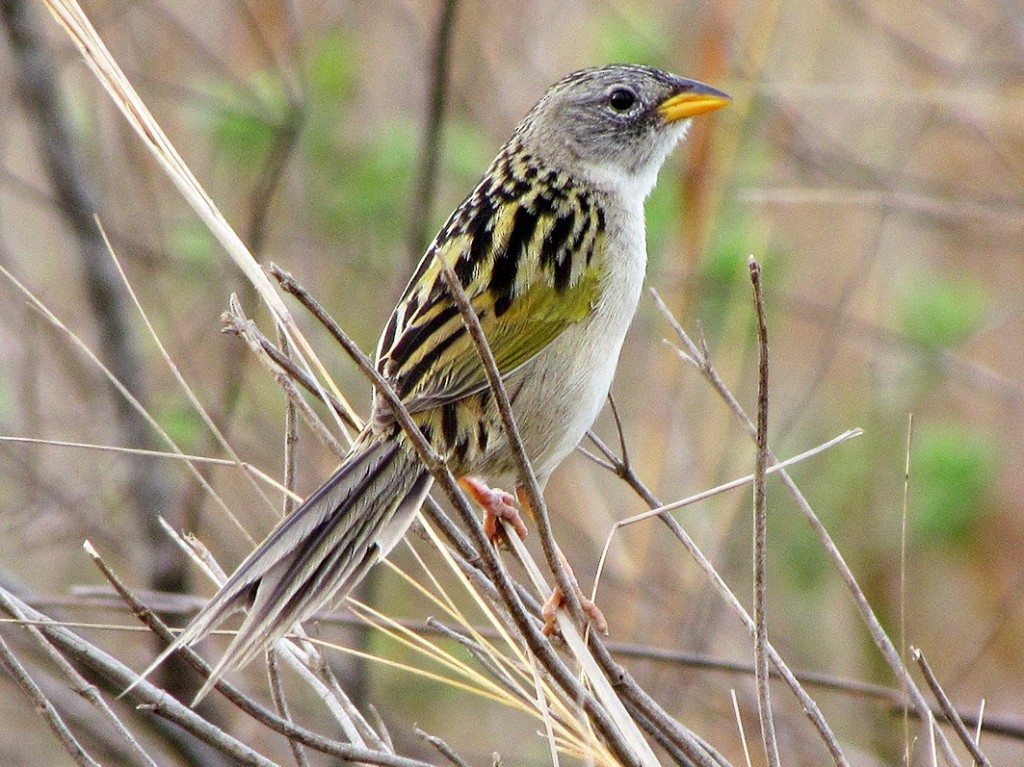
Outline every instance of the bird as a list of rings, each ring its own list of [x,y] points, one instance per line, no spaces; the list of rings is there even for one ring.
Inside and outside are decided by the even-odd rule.
[[[520,535],[525,531],[508,488],[515,489],[519,472],[479,355],[444,278],[441,260],[451,266],[478,318],[509,398],[525,450],[541,487],[592,426],[607,398],[624,338],[639,302],[647,262],[644,204],[669,153],[684,136],[693,117],[727,106],[730,97],[713,87],[648,66],[613,64],[573,71],[551,86],[514,130],[474,189],[449,217],[426,250],[380,336],[375,363],[424,435],[465,489],[485,510],[491,536],[498,516],[512,519]],[[341,599],[402,539],[433,483],[386,400],[375,391],[371,417],[336,472],[267,535],[145,673],[178,649],[202,639],[234,611],[246,612],[239,629],[195,698],[198,703],[227,671],[242,667],[320,609]]]

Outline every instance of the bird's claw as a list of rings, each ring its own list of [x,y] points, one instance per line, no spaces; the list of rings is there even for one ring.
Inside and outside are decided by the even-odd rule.
[[[542,607],[541,615],[545,622],[542,631],[544,635],[549,637],[557,632],[557,611],[565,604],[565,595],[561,588],[556,586],[547,600]],[[595,602],[583,595],[577,588],[577,597],[580,601],[582,610],[587,616],[593,629],[603,635],[608,635],[608,623],[602,612]]]
[[[502,531],[500,521],[506,521],[511,525],[520,538],[525,538],[528,533],[528,529],[515,504],[515,497],[504,491],[490,488],[482,481],[472,477],[464,477],[459,482],[460,486],[482,507],[485,513],[483,524],[484,530],[488,538],[493,544],[500,540]]]
[[[558,549],[558,555],[562,566],[580,602],[581,608],[590,620],[591,627],[603,635],[608,635],[608,623],[602,612],[595,602],[584,595],[581,590],[573,570],[562,552]],[[565,594],[560,586],[555,586],[551,594],[542,607],[541,615],[545,622],[542,630],[545,636],[550,636],[557,631],[557,611],[565,604]]]

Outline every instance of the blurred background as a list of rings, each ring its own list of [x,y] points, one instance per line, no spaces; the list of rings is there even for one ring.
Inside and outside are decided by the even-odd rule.
[[[573,68],[614,61],[647,63],[707,82],[733,95],[731,108],[699,119],[648,202],[649,280],[691,336],[704,338],[720,376],[753,415],[757,363],[747,258],[763,264],[771,348],[771,444],[785,458],[855,426],[865,434],[793,469],[794,477],[833,536],[890,636],[922,650],[959,710],[1024,728],[1024,138],[1024,6],[1005,0],[822,0],[818,2],[520,2],[514,12],[499,0],[334,2],[96,0],[85,8],[127,73],[209,193],[260,259],[289,269],[368,352],[430,235],[472,187],[512,128],[548,85]],[[0,84],[0,262],[94,350],[187,453],[224,457],[166,365],[77,202],[95,211],[161,341],[240,456],[276,477],[282,475],[284,396],[239,340],[219,332],[229,293],[237,292],[250,315],[267,319],[244,280],[142,148],[41,3],[5,1]],[[138,589],[211,593],[157,530],[157,515],[198,534],[226,567],[234,567],[251,546],[179,462],[39,444],[0,444],[0,580],[70,620],[130,625],[126,611],[85,606],[78,588],[105,584],[81,549],[86,538]],[[626,344],[614,390],[634,470],[662,501],[676,500],[751,471],[754,453],[745,431],[701,376],[662,341],[674,331],[647,295]],[[164,450],[154,431],[127,407],[98,369],[5,280],[0,281],[0,434]],[[618,532],[598,594],[615,642],[750,662],[751,639],[677,542],[652,520]],[[774,481],[769,488],[769,624],[772,640],[792,667],[897,688],[843,586],[788,494]],[[337,658],[358,703],[380,709],[402,754],[432,754],[411,732],[415,724],[450,741],[473,764],[500,752],[510,764],[547,763],[536,721],[407,672]],[[753,677],[629,657],[623,661],[655,698],[737,764],[744,759],[729,692],[735,689],[747,734],[757,738]],[[556,533],[587,590],[612,523],[647,507],[625,484],[581,454],[558,470],[547,489]],[[904,763],[905,726],[886,701],[842,691],[810,688],[845,749],[858,766]],[[750,603],[750,489],[720,495],[676,514],[741,599]],[[66,759],[26,700],[0,676],[0,763],[33,765]],[[774,694],[785,764],[825,764],[827,754],[786,689]],[[255,538],[274,522],[237,473],[204,465],[201,470]],[[390,615],[421,621],[432,613],[398,578],[381,567],[362,595]],[[365,415],[370,387],[315,323],[295,309],[341,388]],[[436,171],[424,167],[440,24],[452,12]],[[24,98],[22,21],[34,32],[45,58],[38,87],[55,89],[62,111],[53,115]],[[302,430],[296,488],[307,494],[330,473],[337,458]],[[111,629],[85,629],[88,637],[138,669],[153,655],[149,641]],[[402,658],[393,643],[362,631],[323,626],[322,635]],[[1019,737],[984,734],[981,743],[997,765],[1024,761]],[[69,146],[72,165],[57,168],[40,147]],[[606,411],[595,431],[617,447],[615,425]],[[287,747],[280,739],[258,745],[284,761]],[[912,762],[930,764],[924,743],[915,744]]]

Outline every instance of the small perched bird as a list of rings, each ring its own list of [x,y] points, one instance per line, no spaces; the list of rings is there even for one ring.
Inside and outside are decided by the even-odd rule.
[[[376,365],[461,484],[492,515],[515,517],[512,496],[497,487],[514,488],[518,472],[478,354],[443,278],[439,258],[451,265],[478,316],[511,401],[523,442],[541,487],[591,426],[606,400],[626,331],[637,307],[646,265],[644,203],[668,154],[685,133],[691,117],[723,107],[730,98],[709,86],[644,66],[611,65],[574,72],[553,85],[517,127],[472,193],[451,215],[425,253],[384,330],[377,349]],[[242,666],[328,602],[346,594],[403,536],[433,483],[385,401],[375,394],[371,419],[334,475],[278,526],[242,563],[154,666],[176,649],[201,639],[234,611],[248,611],[237,634],[195,700],[200,700],[226,670]]]

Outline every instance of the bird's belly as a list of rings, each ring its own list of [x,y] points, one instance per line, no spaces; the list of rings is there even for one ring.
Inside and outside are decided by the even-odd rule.
[[[559,463],[575,449],[604,406],[613,378],[624,339],[637,307],[644,277],[646,254],[642,205],[631,208],[609,209],[609,227],[600,297],[587,318],[567,328],[534,358],[506,378],[506,387],[512,400],[516,422],[536,474],[542,485]],[[491,403],[488,416],[492,426],[488,448],[477,455],[473,469],[496,485],[509,486],[517,482],[518,470],[495,408]]]
[[[526,449],[538,477],[544,481],[557,466],[576,446],[591,426],[604,405],[612,380],[621,345],[621,339],[594,339],[588,354],[579,354],[565,363],[566,359],[539,360],[524,373],[522,384],[517,392],[513,407]]]
[[[618,306],[615,311],[604,314],[599,311],[585,321],[567,330],[533,360],[506,381],[517,425],[537,477],[543,485],[553,470],[575,449],[604,406],[613,378],[624,338],[637,302],[625,295],[631,306]],[[484,460],[481,470],[494,484],[511,485],[516,483],[518,472],[498,418],[495,424],[496,439]]]

